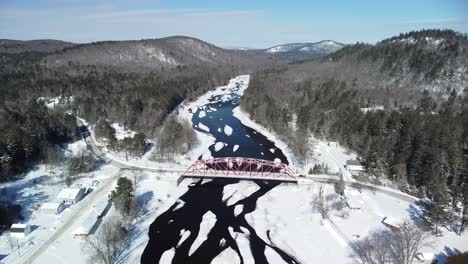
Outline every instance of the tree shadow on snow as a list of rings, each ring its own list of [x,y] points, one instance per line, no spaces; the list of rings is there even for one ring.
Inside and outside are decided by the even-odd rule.
[[[436,258],[438,262],[436,263],[446,263],[448,257],[452,255],[462,254],[461,253],[461,251],[457,250],[459,249],[453,248],[454,249],[447,247],[449,246],[444,246],[444,247],[443,251],[437,254],[435,258]]]

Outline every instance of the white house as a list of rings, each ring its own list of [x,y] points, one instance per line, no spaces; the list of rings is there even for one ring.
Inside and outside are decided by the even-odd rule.
[[[24,238],[29,234],[31,230],[29,225],[27,224],[13,224],[10,228],[9,230],[12,237],[19,239]]]
[[[366,171],[365,170],[365,168],[363,164],[362,164],[357,160],[347,160],[346,163],[346,169],[350,172]]]
[[[67,188],[65,189],[64,189],[58,194],[57,199],[62,201],[66,204],[74,204],[81,200],[84,197],[85,193],[85,188]]]
[[[63,201],[61,200],[57,200],[57,201],[46,203],[42,204],[42,205],[40,208],[41,211],[46,214],[52,214],[56,215],[61,213],[65,208],[65,205]]]

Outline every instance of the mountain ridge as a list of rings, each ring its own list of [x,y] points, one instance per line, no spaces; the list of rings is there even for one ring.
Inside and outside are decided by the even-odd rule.
[[[298,61],[314,59],[322,58],[339,50],[347,45],[342,43],[331,40],[323,40],[316,42],[292,43],[288,43],[274,46],[264,49],[256,50],[256,54],[257,53],[269,54],[268,55],[281,60],[292,61]]]

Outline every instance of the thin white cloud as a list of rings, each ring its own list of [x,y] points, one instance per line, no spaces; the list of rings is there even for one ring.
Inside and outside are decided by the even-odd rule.
[[[132,18],[142,16],[165,15],[189,14],[193,13],[206,12],[211,10],[209,9],[203,9],[163,9],[141,10],[124,11],[104,12],[85,14],[86,17],[91,18]]]
[[[430,19],[418,20],[400,21],[392,23],[389,23],[389,25],[432,25],[430,26],[439,25],[464,25],[468,24],[468,18],[444,18],[442,19]]]

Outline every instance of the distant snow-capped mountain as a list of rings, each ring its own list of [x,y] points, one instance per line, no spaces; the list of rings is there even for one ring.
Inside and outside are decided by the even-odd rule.
[[[299,49],[311,43],[288,43],[290,44],[285,44],[272,47],[266,50],[265,49],[265,53],[275,53],[284,52],[288,52]]]
[[[281,59],[292,60],[304,60],[308,59],[319,58],[335,52],[345,46],[344,44],[330,40],[325,40],[320,42],[312,43],[291,43],[280,45],[274,46],[270,48],[261,51],[265,53]]]

